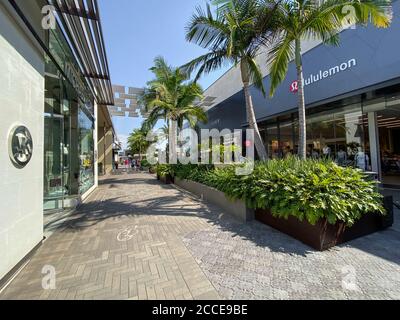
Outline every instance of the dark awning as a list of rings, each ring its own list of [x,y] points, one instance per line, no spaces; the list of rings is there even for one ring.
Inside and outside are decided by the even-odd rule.
[[[56,9],[58,19],[68,39],[84,75],[88,80],[89,84],[94,92],[95,98],[98,104],[103,105],[114,105],[114,101],[110,78],[110,75],[100,18],[100,14],[97,0],[48,0],[48,3]]]

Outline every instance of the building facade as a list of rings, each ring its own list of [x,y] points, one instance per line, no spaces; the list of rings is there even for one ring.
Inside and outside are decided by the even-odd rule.
[[[0,0],[0,106],[0,197],[2,204],[0,211],[0,281],[6,279],[43,240],[45,225],[59,213],[73,208],[82,201],[96,188],[99,169],[109,172],[112,161],[105,161],[110,157],[106,151],[112,148],[115,135],[107,106],[114,104],[97,3],[93,0],[86,1],[88,8],[78,8],[76,4],[64,7],[55,1],[33,0]],[[55,19],[53,24],[48,24],[51,17]]]
[[[400,187],[400,41],[400,1],[393,1],[394,18],[391,27],[387,29],[377,29],[370,25],[366,27],[358,26],[353,29],[343,30],[340,35],[340,45],[336,47],[328,46],[316,41],[303,42],[303,56],[305,93],[307,108],[307,150],[309,158],[330,157],[342,165],[347,165],[378,173],[381,180],[387,187]],[[295,65],[291,63],[286,79],[278,88],[273,98],[264,98],[259,90],[251,88],[256,115],[262,136],[270,158],[277,158],[296,153],[298,144],[297,79]],[[239,68],[232,68],[204,92],[206,96],[216,101],[208,110],[209,121],[203,128],[238,129],[247,127],[245,104]],[[269,89],[270,83],[266,52],[262,52],[257,58],[263,70],[264,76],[264,85]]]

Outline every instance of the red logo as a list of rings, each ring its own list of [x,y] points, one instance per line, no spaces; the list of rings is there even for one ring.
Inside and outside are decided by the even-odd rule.
[[[298,82],[297,80],[293,82],[292,83],[290,86],[290,92],[295,93],[297,93],[299,89],[298,86]]]

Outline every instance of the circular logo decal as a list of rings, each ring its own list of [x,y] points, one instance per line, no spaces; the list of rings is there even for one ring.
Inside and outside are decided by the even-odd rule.
[[[9,155],[11,160],[16,167],[21,169],[25,167],[30,161],[32,157],[33,151],[33,142],[32,137],[28,129],[24,126],[17,126],[10,132],[9,141]]]
[[[299,92],[298,91],[298,81],[294,81],[290,86],[290,92],[295,93]]]

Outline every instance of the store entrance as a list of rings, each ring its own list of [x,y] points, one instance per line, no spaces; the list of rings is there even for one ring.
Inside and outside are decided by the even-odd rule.
[[[379,133],[379,139],[381,159],[382,183],[386,186],[400,188],[400,106],[393,106],[391,107],[377,112],[377,117]]]

